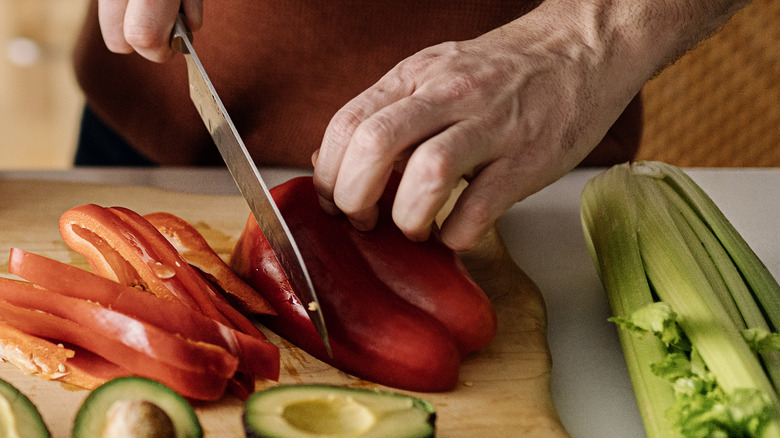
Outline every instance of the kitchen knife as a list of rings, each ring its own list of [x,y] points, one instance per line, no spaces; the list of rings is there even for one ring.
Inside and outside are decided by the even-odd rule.
[[[325,345],[328,354],[332,356],[332,352],[323,315],[311,280],[297,245],[267,188],[260,174],[193,48],[191,34],[185,22],[184,16],[180,13],[177,18],[171,38],[171,46],[174,50],[183,53],[187,64],[190,92],[190,96],[216,145],[231,174],[287,276],[294,292],[306,308],[310,318]]]

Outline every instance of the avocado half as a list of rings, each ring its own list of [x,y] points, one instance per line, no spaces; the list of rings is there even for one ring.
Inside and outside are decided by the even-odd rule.
[[[11,384],[0,379],[0,436],[11,438],[38,438],[51,437],[50,432],[46,426],[39,412],[33,403],[21,392]]]
[[[248,438],[273,437],[277,438],[316,437],[409,438],[433,437],[435,432],[435,410],[432,404],[423,400],[393,392],[359,389],[329,385],[280,385],[252,394],[246,402],[243,423]]]
[[[119,377],[111,380],[94,389],[84,401],[76,415],[72,433],[72,438],[92,438],[104,436],[108,430],[120,434],[111,436],[136,436],[129,433],[129,429],[142,430],[141,436],[181,438],[201,438],[203,434],[200,423],[194,410],[186,399],[168,387],[156,381],[138,377]]]

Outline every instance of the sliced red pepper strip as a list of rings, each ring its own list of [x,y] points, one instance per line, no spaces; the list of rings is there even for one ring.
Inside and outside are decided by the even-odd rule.
[[[275,311],[264,297],[258,293],[237,276],[208,243],[200,232],[188,222],[172,214],[164,212],[150,213],[143,216],[173,245],[187,262],[201,272],[209,281],[218,286],[229,301],[245,314],[275,314]]]
[[[64,382],[87,389],[93,389],[108,380],[115,377],[130,375],[130,372],[119,366],[77,347],[60,345],[45,339],[28,334],[5,323],[0,323],[0,357],[13,364],[26,373],[40,376],[46,379]]]
[[[74,250],[85,256],[93,270],[100,275],[129,286],[141,287],[162,298],[177,300],[191,308],[199,311],[223,324],[235,327],[254,336],[260,332],[248,319],[234,308],[193,268],[181,257],[173,246],[149,222],[133,211],[120,207],[104,208],[91,203],[73,208],[62,214],[60,221],[60,232],[66,243]]]
[[[150,236],[141,234],[125,219],[116,214],[116,210],[92,204],[87,204],[72,208],[62,214],[59,222],[60,232],[65,242],[75,251],[85,256],[90,266],[95,273],[128,286],[138,287],[148,291],[161,298],[182,302],[190,308],[198,309],[204,313],[218,320],[223,318],[211,304],[210,300],[203,300],[203,294],[194,294],[186,287],[192,283],[192,274],[182,267],[186,265],[183,259],[177,261],[174,256],[175,251],[165,239],[164,244],[149,241]]]
[[[0,299],[11,305],[21,308],[43,312],[76,323],[84,333],[104,337],[114,344],[136,352],[140,355],[191,372],[212,374],[219,377],[230,378],[237,371],[238,359],[222,348],[208,343],[191,341],[92,302],[60,295],[37,287],[29,283],[0,277]],[[94,351],[104,356],[105,351]],[[73,342],[77,345],[87,346]]]
[[[311,178],[298,178],[274,188],[272,194],[296,239],[315,286],[331,338],[333,356],[329,357],[303,306],[295,296],[274,255],[254,218],[250,217],[244,232],[237,243],[231,263],[236,272],[270,301],[279,316],[259,316],[264,324],[289,341],[316,357],[346,372],[371,381],[398,388],[419,391],[443,391],[452,389],[457,383],[461,357],[452,335],[441,323],[400,297],[376,276],[362,254],[344,231],[350,225],[344,217],[325,214],[320,207]]]
[[[172,266],[180,274],[180,279],[185,285],[187,292],[204,307],[210,309],[214,309],[223,317],[220,321],[227,325],[231,325],[248,334],[254,335],[259,334],[259,330],[241,313],[236,309],[217,291],[213,285],[206,280],[190,265],[155,227],[140,215],[129,209],[122,207],[112,207],[108,209],[124,220],[133,232],[143,240],[147,240],[152,248],[159,248],[158,255],[169,262],[162,262],[162,266]]]
[[[220,398],[226,389],[228,380],[207,372],[195,372],[172,366],[153,358],[97,333],[87,331],[74,322],[42,311],[20,308],[0,299],[0,317],[8,324],[29,334],[49,339],[54,339],[78,345],[91,351],[99,351],[101,356],[125,368],[133,374],[158,380],[186,397],[201,400],[215,400]]]
[[[9,272],[56,293],[99,303],[103,306],[145,322],[172,333],[176,333],[190,340],[209,343],[222,347],[240,359],[238,369],[266,379],[277,380],[279,375],[279,349],[268,341],[262,333],[252,336],[223,325],[204,315],[175,302],[161,299],[149,293],[125,286],[79,268],[45,257],[16,248],[11,248],[9,262]]]
[[[117,377],[129,376],[133,374],[126,369],[106,359],[80,347],[73,345],[67,347],[73,349],[75,353],[73,357],[68,359],[66,366],[66,372],[81,373],[89,375],[96,382],[96,386],[88,387],[86,389],[92,389],[100,384]],[[77,386],[83,386],[69,376],[61,379]]]

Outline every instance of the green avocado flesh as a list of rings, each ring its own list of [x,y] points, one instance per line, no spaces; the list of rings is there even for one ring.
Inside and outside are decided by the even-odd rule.
[[[171,389],[157,381],[136,377],[121,377],[109,381],[92,391],[82,404],[75,418],[72,438],[99,438],[113,436],[151,436],[163,438],[201,438],[203,434],[197,415],[187,400]],[[128,428],[135,430],[135,435],[127,433]]]
[[[34,405],[28,398],[12,385],[0,379],[0,437],[11,438],[35,438],[50,437],[50,433],[37,409]]]
[[[390,392],[374,391],[327,385],[282,385],[255,393],[247,400],[244,415],[244,426],[248,437],[264,437],[287,438],[305,437],[340,438],[352,437],[371,438],[412,438],[433,437],[435,429],[435,413],[433,405],[420,399]]]

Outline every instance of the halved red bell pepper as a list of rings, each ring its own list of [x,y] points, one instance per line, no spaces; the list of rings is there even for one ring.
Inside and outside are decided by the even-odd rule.
[[[251,336],[226,326],[177,302],[161,299],[149,293],[125,286],[76,267],[13,247],[9,259],[9,272],[42,287],[62,295],[91,301],[190,340],[212,344],[224,348],[240,360],[238,369],[266,379],[277,380],[279,373],[279,350],[261,334]]]
[[[442,244],[436,235],[423,242],[415,242],[407,239],[392,220],[391,213],[393,200],[399,179],[395,174],[378,204],[380,212],[375,228],[369,232],[362,232],[353,227],[347,227],[345,231],[379,279],[401,297],[439,321],[451,332],[462,354],[476,351],[486,346],[495,336],[497,329],[497,318],[494,308],[486,295],[470,276],[457,254]]]
[[[420,299],[408,299],[394,289],[404,285],[404,278],[390,282],[385,277],[376,274],[384,265],[398,262],[401,257],[412,261],[396,271],[403,277],[420,278],[416,275],[404,275],[406,270],[425,271],[428,257],[441,257],[431,254],[419,257],[416,249],[390,250],[388,256],[371,244],[364,248],[359,240],[373,238],[372,233],[356,233],[345,217],[327,215],[320,209],[311,178],[294,179],[272,189],[273,197],[297,241],[317,291],[331,338],[333,357],[328,356],[302,304],[295,296],[264,236],[251,216],[230,260],[234,270],[270,301],[279,316],[261,316],[263,323],[283,337],[318,358],[356,376],[392,387],[420,391],[442,391],[451,389],[457,384],[461,352],[485,344],[495,331],[495,314],[484,309],[484,294],[476,285],[462,278],[468,274],[456,263],[450,261],[435,268],[434,274],[450,277],[454,286],[453,297],[468,296],[468,303],[480,303],[476,308],[452,302],[445,292],[430,289],[430,283],[421,282],[411,286]],[[458,314],[480,334],[464,336],[468,329],[451,330],[431,314],[449,305],[457,309],[456,315],[443,318],[448,326],[456,326]],[[404,236],[387,233],[380,245],[397,245],[396,236],[406,241]],[[409,301],[423,302],[432,301],[425,311]],[[479,316],[475,323],[470,313],[475,310]],[[369,262],[368,256],[378,258]]]
[[[103,357],[125,368],[134,374],[155,379],[169,386],[186,397],[204,400],[215,400],[223,395],[229,379],[237,370],[238,360],[223,349],[210,344],[196,343],[166,332],[95,304],[45,291],[31,284],[0,277],[0,318],[9,325],[32,335],[67,342],[98,353]]]
[[[220,323],[236,328],[254,336],[260,332],[246,317],[234,308],[192,267],[185,260],[159,231],[143,217],[128,209],[120,207],[107,208],[91,204],[71,208],[60,217],[60,232],[65,242],[75,251],[85,256],[93,271],[102,276],[126,285],[146,290],[161,298],[176,301],[201,312]]]

